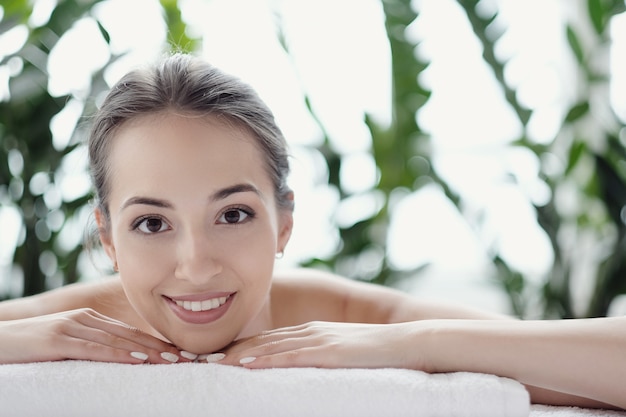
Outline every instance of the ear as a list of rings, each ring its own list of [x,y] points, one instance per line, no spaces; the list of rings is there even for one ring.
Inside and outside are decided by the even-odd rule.
[[[115,247],[113,243],[110,230],[110,226],[107,221],[106,217],[98,207],[94,211],[95,218],[98,230],[99,239],[106,253],[111,260],[113,264],[115,270],[117,267],[117,259],[116,254]]]
[[[278,234],[277,245],[276,252],[283,252],[291,236],[293,228],[293,213],[292,209],[286,208],[279,208],[279,225]],[[287,197],[293,201],[294,197],[293,192]]]

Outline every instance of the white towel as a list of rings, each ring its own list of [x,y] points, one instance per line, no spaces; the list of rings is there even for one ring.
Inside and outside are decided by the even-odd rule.
[[[626,416],[626,412],[621,411],[597,409],[592,409],[573,407],[562,407],[542,405],[531,405],[531,411],[530,416],[533,417],[622,417]]]
[[[530,411],[529,396],[524,387],[516,381],[491,375],[467,373],[433,374],[401,369],[325,369],[303,368],[253,370],[216,364],[188,363],[169,365],[130,365],[76,361],[0,365],[0,416],[130,416],[134,417],[183,416],[239,416],[303,417],[310,416],[375,416],[508,417],[527,417]]]

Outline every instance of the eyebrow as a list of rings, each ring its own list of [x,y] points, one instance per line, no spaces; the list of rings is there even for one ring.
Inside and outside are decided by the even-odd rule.
[[[241,183],[221,189],[217,191],[211,195],[210,200],[215,201],[221,200],[226,198],[233,194],[247,192],[252,192],[256,194],[260,197],[262,197],[260,190],[251,184],[247,183]]]
[[[241,183],[220,189],[213,193],[209,198],[210,201],[217,201],[222,200],[236,193],[253,192],[262,198],[262,193],[253,185],[245,183]],[[169,209],[173,208],[173,204],[166,200],[158,199],[154,198],[137,196],[138,197],[133,197],[125,201],[121,208],[122,210],[132,205],[147,205],[160,208],[167,208]]]

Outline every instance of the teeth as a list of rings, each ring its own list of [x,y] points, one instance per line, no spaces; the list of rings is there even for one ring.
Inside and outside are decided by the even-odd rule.
[[[217,308],[225,303],[228,297],[221,297],[200,301],[187,301],[175,300],[176,304],[186,310],[195,312],[202,311],[206,311]]]

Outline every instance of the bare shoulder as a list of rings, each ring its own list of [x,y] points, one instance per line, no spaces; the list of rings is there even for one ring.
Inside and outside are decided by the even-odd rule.
[[[347,310],[350,295],[356,283],[340,276],[314,269],[294,269],[277,271],[273,279],[271,293],[272,313],[276,327],[289,326],[311,321],[348,321]]]
[[[423,299],[399,290],[375,284],[348,279],[334,274],[313,269],[296,269],[276,272],[272,288],[272,309],[277,327],[297,324],[315,320],[372,323],[388,323],[427,319],[461,318],[480,319],[509,318],[498,314],[443,302]]]
[[[106,315],[127,304],[119,278],[115,276],[92,282],[82,282],[65,286],[36,295],[0,302],[0,320],[9,320],[37,316],[82,308],[92,308]]]
[[[362,297],[382,297],[380,296],[408,298],[409,296],[402,292],[391,288],[355,280],[344,277],[330,272],[309,268],[301,268],[292,270],[278,271],[274,276],[272,293],[282,293],[295,298],[315,296],[312,300],[317,302],[316,298],[337,297],[345,302],[345,297],[353,296],[357,298]]]

